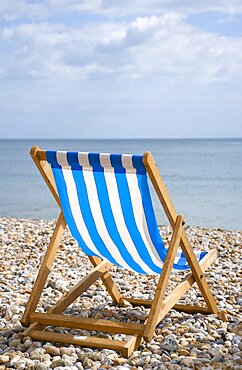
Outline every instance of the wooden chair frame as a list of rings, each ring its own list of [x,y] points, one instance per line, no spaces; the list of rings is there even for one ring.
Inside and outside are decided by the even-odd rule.
[[[45,313],[40,313],[35,311],[55,257],[59,244],[65,230],[66,224],[62,210],[61,211],[47,250],[21,321],[24,326],[28,326],[24,333],[34,339],[72,344],[87,347],[108,348],[123,352],[123,356],[128,357],[137,348],[143,340],[148,341],[152,339],[156,327],[171,308],[189,313],[218,314],[218,307],[205,278],[204,273],[215,260],[217,255],[216,249],[209,251],[199,264],[185,233],[183,217],[177,214],[150,152],[146,152],[143,156],[143,162],[168,219],[173,231],[167,254],[157,286],[153,300],[146,300],[122,297],[116,285],[108,271],[113,265],[96,257],[88,257],[93,266],[93,270],[64,295],[60,300]],[[81,318],[60,314],[99,278],[100,278],[115,304],[122,306],[127,301],[134,305],[141,305],[150,308],[149,316],[143,324],[138,323],[116,322],[109,320],[90,318]],[[110,340],[104,338],[77,336],[44,331],[45,326],[55,326],[125,334],[133,336],[127,341]],[[175,257],[179,244],[182,249],[189,264],[191,271],[174,289],[168,296],[164,298]],[[51,169],[46,160],[46,151],[40,150],[38,146],[33,146],[30,152],[31,156],[59,206],[61,207],[55,183]],[[177,304],[179,300],[196,281],[206,303],[206,307],[202,307]]]

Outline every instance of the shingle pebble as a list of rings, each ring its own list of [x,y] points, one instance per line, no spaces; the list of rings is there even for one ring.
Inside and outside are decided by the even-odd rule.
[[[206,273],[208,282],[221,310],[227,310],[228,323],[221,321],[216,315],[188,314],[171,310],[157,327],[154,337],[150,343],[143,342],[128,360],[120,354],[108,349],[83,348],[63,344],[35,341],[28,337],[23,339],[23,328],[20,321],[37,273],[55,224],[53,221],[6,218],[0,218],[0,370],[7,368],[43,370],[53,369],[57,370],[110,369],[124,370],[131,369],[135,370],[166,369],[181,370],[192,369],[233,369],[238,370],[242,368],[242,317],[241,278],[241,250],[242,232],[235,231],[196,227],[187,227],[188,236],[195,249],[203,249],[216,248],[219,253],[216,262]],[[67,231],[64,236],[47,283],[42,294],[40,308],[41,312],[52,305],[72,286],[90,271],[91,266],[87,258]],[[145,320],[149,311],[143,307],[133,307],[128,304],[123,307],[115,307],[99,280],[67,309],[65,313],[85,317],[92,317],[134,322]],[[158,277],[135,274],[113,266],[113,276],[120,288],[122,294],[144,299],[153,299],[154,290]],[[181,299],[180,304],[203,304],[202,295],[194,287]],[[167,246],[171,236],[171,227],[160,227],[164,242]],[[120,340],[128,339],[126,335],[100,333],[100,337],[113,338]],[[172,274],[172,280],[169,289],[182,280],[184,273]],[[96,334],[83,330],[77,334],[87,336]],[[60,331],[75,334],[76,330],[61,328]]]

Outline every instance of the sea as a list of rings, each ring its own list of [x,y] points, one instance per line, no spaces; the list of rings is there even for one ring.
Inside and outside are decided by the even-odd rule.
[[[141,154],[147,151],[151,151],[177,212],[185,216],[186,224],[192,226],[210,227],[222,229],[242,230],[242,139],[150,139],[108,140],[60,139],[53,140],[39,139],[29,139],[27,140],[0,140],[0,217],[9,217],[43,219],[56,219],[59,213],[58,206],[39,173],[29,154],[30,149],[32,145],[37,145],[42,149],[114,153]],[[158,224],[164,225],[169,224],[155,193],[151,188],[152,197]]]

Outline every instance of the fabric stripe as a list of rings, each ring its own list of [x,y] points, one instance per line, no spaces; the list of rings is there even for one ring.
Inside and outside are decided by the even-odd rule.
[[[106,222],[110,225],[109,229],[113,235],[113,232],[117,233],[122,241],[122,244],[126,251],[131,257],[145,272],[150,274],[154,273],[138,253],[137,248],[132,239],[126,226],[120,203],[120,200],[113,167],[111,166],[110,157],[109,159],[109,164],[107,158],[103,158],[100,154],[100,162],[103,167],[105,167],[103,174],[104,179],[103,180],[105,185],[100,190],[100,194],[99,198],[101,203],[103,200],[103,211]],[[108,170],[105,169],[107,165]],[[110,169],[111,169],[112,167],[112,173]],[[139,272],[136,268],[135,270]]]
[[[160,273],[162,266],[161,260],[158,266],[153,262],[149,254],[145,244],[143,240],[139,230],[137,227],[132,205],[131,199],[127,182],[127,178],[128,174],[124,175],[124,173],[116,172],[115,170],[115,175],[118,188],[119,196],[121,200],[121,205],[123,214],[127,229],[129,230],[129,233],[134,243],[138,246],[139,250],[139,255],[145,260],[147,265],[156,273]],[[111,154],[111,162],[113,165],[113,158]],[[116,161],[119,159],[116,157],[115,160]],[[119,160],[121,161],[121,157]]]
[[[126,177],[132,204],[133,205],[134,215],[136,222],[138,228],[146,245],[151,251],[150,255],[154,263],[160,265],[161,262],[164,262],[165,256],[166,254],[164,246],[160,237],[160,246],[158,243],[158,247],[160,254],[158,254],[157,248],[153,245],[147,225],[146,216],[151,220],[156,228],[157,230],[157,225],[155,217],[153,212],[151,212],[151,207],[153,211],[153,208],[148,188],[147,177],[140,174],[133,176],[127,173]],[[130,159],[126,158],[122,158],[124,165],[126,164],[125,162]],[[139,188],[139,179],[142,186]],[[146,215],[144,211],[144,205],[146,209]],[[143,200],[144,198],[146,201],[143,205]],[[150,206],[148,210],[148,206],[150,202]]]
[[[103,172],[97,172],[94,174],[96,185],[97,183],[98,194],[104,220],[106,226],[110,236],[120,252],[125,261],[130,267],[134,271],[141,273],[151,273],[151,271],[143,270],[144,266],[142,264],[138,264],[133,257],[130,250],[126,248],[120,235],[118,231],[117,226],[114,220],[113,215],[108,196],[105,179]]]
[[[117,247],[121,255],[131,270],[141,273],[152,273],[152,271],[146,267],[145,271],[140,259],[140,265],[136,262],[131,253],[131,247],[130,250],[126,248],[120,235],[117,228],[117,225],[114,220],[112,211],[108,197],[107,192],[105,180],[103,172],[99,171],[94,173],[95,183],[96,181],[97,187],[98,195],[102,212],[103,218],[108,232],[113,242]],[[113,249],[111,245],[109,249]],[[120,264],[124,267],[121,261]]]
[[[66,165],[62,170],[64,180],[66,184],[66,192],[69,201],[71,212],[76,223],[76,226],[79,234],[82,238],[84,242],[88,247],[89,251],[88,255],[97,255],[99,256],[103,254],[99,250],[97,245],[95,245],[83,219],[81,211],[79,205],[79,201],[76,187],[75,183],[70,166],[67,166],[68,164],[66,156],[66,153],[62,153],[58,152],[57,155],[57,159],[58,163],[61,162],[66,161]]]
[[[140,204],[142,204],[143,208],[142,212],[144,213],[144,217],[146,221],[147,231],[150,237],[149,243],[153,246],[154,251],[153,252],[156,256],[156,258],[160,258],[164,262],[167,252],[161,238],[158,228],[155,216],[150,193],[147,180],[147,176],[143,176],[138,174],[136,179],[137,183],[134,187],[138,186],[141,195]],[[158,257],[157,255],[158,252]]]
[[[106,247],[110,254],[116,262],[118,264],[128,269],[133,269],[125,260],[119,250],[110,236],[105,223],[102,212],[98,196],[94,175],[92,171],[83,171],[83,178],[85,182],[87,191],[87,195],[90,207],[97,230],[99,234],[102,238]],[[97,158],[92,157],[92,164],[95,168]],[[96,167],[100,168],[100,165]]]
[[[58,164],[57,159],[55,158],[55,163],[53,163],[52,170],[55,180],[58,192],[60,198],[65,219],[68,225],[73,236],[77,241],[79,245],[87,255],[96,255],[96,253],[94,253],[89,249],[87,245],[84,241],[77,227],[69,201],[66,183],[65,179],[63,175],[63,172],[61,168]],[[55,157],[56,157],[56,152],[55,154],[51,153],[52,159],[53,161],[55,155]]]
[[[142,222],[142,226],[145,233],[146,239],[155,257],[156,258],[160,258],[164,262],[166,257],[167,251],[162,241],[158,228],[153,208],[149,189],[148,187],[147,176],[137,175],[137,178],[128,176],[130,191],[131,194],[138,192],[137,187],[138,185],[139,189],[139,193],[142,194],[140,201],[135,203],[136,207],[143,205],[143,209],[136,209],[138,215],[144,213],[144,218],[146,222]],[[176,256],[174,261],[173,268],[180,270],[184,270],[184,262],[181,258],[182,250],[178,249]]]
[[[150,258],[152,259],[153,263],[158,265],[158,266],[162,267],[164,261],[160,257],[155,246],[153,244],[150,237],[142,204],[142,200],[140,192],[138,186],[137,176],[143,176],[141,175],[133,176],[130,174],[126,174],[127,184],[128,189],[130,194],[131,201],[133,209],[134,217],[137,227],[146,247],[147,250],[149,250]]]
[[[98,251],[98,255],[104,258],[117,265],[119,265],[118,261],[117,261],[109,251],[104,240],[99,234],[93,216],[88,197],[88,193],[84,178],[82,171],[72,171],[73,179],[76,187],[78,199],[78,205],[83,221],[85,224],[91,239]],[[76,153],[71,153],[68,157],[68,163],[70,159],[70,161],[75,166],[71,168],[76,168],[76,162],[78,165],[78,157]],[[90,170],[88,173],[92,173]]]

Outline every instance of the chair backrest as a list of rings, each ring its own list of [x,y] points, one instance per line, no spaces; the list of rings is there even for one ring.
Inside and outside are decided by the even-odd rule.
[[[67,152],[58,151],[46,151],[46,159],[52,168],[62,208],[66,221],[73,236],[77,241],[79,245],[87,255],[95,255],[107,260],[114,264],[139,273],[160,274],[166,255],[166,251],[159,232],[154,212],[148,184],[147,173],[141,155],[126,155],[99,153]],[[174,264],[179,264],[179,254]]]

